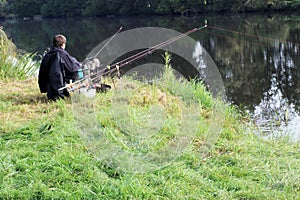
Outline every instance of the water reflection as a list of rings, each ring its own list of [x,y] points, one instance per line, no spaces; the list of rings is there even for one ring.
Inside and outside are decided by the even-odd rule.
[[[299,120],[297,124],[297,120],[299,115],[298,109],[299,103],[298,99],[294,99],[294,95],[298,93],[290,90],[295,87],[295,83],[297,82],[297,77],[294,72],[297,68],[295,61],[292,57],[293,54],[297,54],[299,49],[299,45],[294,45],[290,43],[283,43],[275,42],[274,55],[268,58],[267,53],[268,52],[264,52],[264,59],[266,63],[271,63],[273,67],[273,73],[270,82],[271,84],[269,90],[263,93],[263,97],[261,100],[260,104],[254,107],[253,117],[255,118],[256,122],[261,128],[265,132],[278,132],[279,131],[284,134],[292,134],[296,139],[299,134],[299,128],[298,130],[294,128],[300,125]],[[289,95],[288,93],[292,93]]]
[[[122,26],[127,30],[140,27],[162,27],[184,32],[192,28],[203,26],[206,20],[211,27],[218,27],[223,29],[208,28],[189,36],[198,41],[210,55],[216,64],[224,81],[227,98],[233,103],[246,108],[251,112],[258,125],[262,125],[267,132],[271,132],[275,129],[296,130],[290,126],[299,127],[300,93],[300,75],[299,70],[300,58],[299,53],[300,27],[300,17],[292,14],[284,15],[245,15],[241,16],[231,15],[198,16],[192,19],[188,19],[181,17],[136,17],[112,18],[61,19],[22,21],[11,21],[1,22],[5,30],[19,47],[27,50],[43,52],[47,45],[51,45],[51,40],[54,34],[63,32],[68,38],[68,51],[80,60],[84,59],[92,49],[115,32]],[[223,30],[233,30],[233,32]]]
[[[286,128],[290,121],[294,120],[298,116],[297,111],[294,104],[289,101],[287,97],[284,96],[281,88],[279,87],[280,83],[275,74],[271,80],[271,87],[268,91],[264,93],[263,98],[260,103],[260,104],[255,106],[253,113],[253,117],[256,123],[260,127],[263,132],[274,132],[277,130],[283,130]]]

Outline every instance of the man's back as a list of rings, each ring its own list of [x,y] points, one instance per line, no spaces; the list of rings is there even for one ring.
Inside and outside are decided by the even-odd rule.
[[[48,98],[54,100],[58,98],[64,98],[65,96],[69,96],[69,94],[66,90],[60,91],[58,89],[65,86],[67,80],[75,80],[77,77],[77,71],[81,68],[81,64],[74,58],[69,55],[64,49],[56,47],[52,47],[48,53],[43,57],[42,62],[40,68],[39,77],[38,84],[39,82],[40,91],[43,93],[47,92]]]
[[[58,90],[66,85],[66,80],[75,80],[77,77],[77,73],[81,68],[81,63],[79,62],[66,51],[65,52],[66,42],[66,37],[58,33],[53,39],[53,45],[49,52],[48,51],[42,60],[39,73],[38,82],[41,92],[43,93],[47,92],[48,99],[56,100],[58,98],[63,98],[70,95],[66,89]]]

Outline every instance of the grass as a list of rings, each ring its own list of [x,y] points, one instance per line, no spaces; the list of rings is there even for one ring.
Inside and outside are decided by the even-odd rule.
[[[39,93],[35,78],[26,80],[12,81],[5,80],[0,82],[1,102],[0,169],[0,199],[300,199],[299,144],[291,142],[284,138],[273,140],[265,140],[254,134],[244,121],[245,119],[232,107],[226,105],[226,114],[223,129],[213,146],[206,154],[202,154],[202,149],[206,141],[203,134],[207,132],[205,125],[209,123],[211,106],[202,106],[200,122],[197,128],[197,133],[192,142],[180,155],[175,157],[167,165],[153,171],[147,171],[143,173],[134,173],[125,170],[124,166],[116,165],[110,165],[96,152],[101,146],[100,140],[92,140],[93,144],[86,141],[81,134],[76,117],[72,113],[80,111],[69,101],[48,102],[43,95]],[[129,108],[134,110],[129,117],[139,123],[138,113],[154,105],[168,105],[177,109],[170,115],[176,121],[180,114],[178,110],[189,107],[184,100],[176,97],[173,92],[168,91],[161,87],[141,85],[129,79],[118,81],[117,86],[123,85],[128,91],[132,91]],[[131,144],[129,151],[133,151],[134,143],[130,143],[129,136],[122,132],[121,112],[111,113],[114,102],[118,103],[126,100],[119,98],[117,89],[105,94],[98,94],[95,100],[96,120],[101,126],[97,131],[105,130],[110,142],[120,146],[119,141],[127,145]],[[148,147],[159,148],[167,142],[172,136],[165,137],[177,128],[170,124],[165,124],[164,132],[159,132],[165,139],[159,144],[148,143]],[[213,101],[209,94],[203,93],[205,101]],[[166,102],[158,101],[163,92],[166,97]],[[142,97],[141,92],[149,97],[146,103]],[[197,92],[206,92],[201,88]],[[131,131],[132,126],[125,126]],[[109,158],[108,154],[102,156]],[[84,131],[90,131],[89,127]],[[110,134],[114,133],[114,139]],[[116,152],[108,152],[112,155]]]
[[[36,78],[14,79],[7,77],[0,80],[0,194],[0,199],[223,199],[300,199],[300,152],[299,143],[291,142],[288,138],[264,139],[254,132],[253,128],[247,124],[247,120],[235,107],[222,104],[219,100],[212,98],[201,84],[174,79],[167,62],[167,67],[162,80],[149,86],[125,77],[115,82],[116,88],[109,92],[97,94],[94,99],[85,98],[81,95],[72,94],[72,100],[50,102],[39,91]]]

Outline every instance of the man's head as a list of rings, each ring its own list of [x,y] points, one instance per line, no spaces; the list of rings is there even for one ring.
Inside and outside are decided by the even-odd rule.
[[[55,36],[53,40],[53,46],[57,47],[61,47],[61,48],[65,49],[66,39],[66,37],[64,35],[60,34],[59,34]]]

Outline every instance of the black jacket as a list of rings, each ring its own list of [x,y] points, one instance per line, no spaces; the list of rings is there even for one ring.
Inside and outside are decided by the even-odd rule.
[[[66,90],[59,91],[58,89],[65,86],[65,85],[68,80],[75,80],[77,76],[77,71],[81,68],[81,64],[74,57],[70,56],[68,52],[61,48],[52,47],[48,53],[43,57],[39,71],[38,82],[41,93],[47,93],[48,98],[54,100],[58,98],[63,98],[70,95]]]

